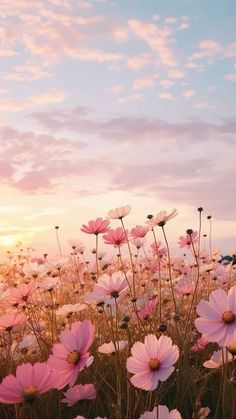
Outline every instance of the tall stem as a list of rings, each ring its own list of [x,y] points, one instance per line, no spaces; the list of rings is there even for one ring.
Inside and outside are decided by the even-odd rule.
[[[172,280],[171,267],[170,253],[169,246],[165,232],[164,226],[161,226],[162,228],[163,233],[167,249],[168,261],[168,269],[170,282],[172,295],[175,311],[176,314],[177,312],[177,307],[174,292],[173,284]]]

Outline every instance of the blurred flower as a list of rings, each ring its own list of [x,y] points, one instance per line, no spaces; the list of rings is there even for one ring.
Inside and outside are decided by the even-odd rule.
[[[206,346],[208,343],[208,342],[204,337],[200,337],[197,341],[190,349],[190,350],[195,351],[204,350]]]
[[[110,229],[107,234],[103,236],[104,242],[106,244],[110,244],[115,246],[113,247],[118,247],[124,243],[126,243],[127,242],[126,235],[123,228],[121,227],[114,229]],[[128,231],[125,232],[128,234]]]
[[[26,323],[27,319],[26,315],[23,313],[13,313],[15,314],[10,314],[2,315],[0,318],[0,331],[7,331],[9,332],[15,329],[19,326],[24,325],[22,324]]]
[[[149,230],[148,227],[143,226],[139,225],[136,225],[136,227],[132,228],[130,232],[130,237],[131,235],[132,239],[135,239],[144,238]]]
[[[29,363],[22,364],[16,368],[16,377],[12,375],[5,377],[0,385],[0,402],[8,404],[12,404],[25,402],[30,404],[38,398],[38,396],[46,392],[55,387],[56,379],[55,375],[50,369],[46,363],[41,363],[37,362],[37,363],[33,365]]]
[[[171,375],[174,370],[173,364],[179,359],[179,351],[177,346],[172,344],[171,338],[163,335],[158,339],[154,334],[150,334],[145,337],[144,343],[136,342],[131,349],[132,356],[127,359],[127,370],[135,375],[130,380],[135,387],[143,389],[147,391],[152,391],[157,388],[159,380],[164,381]]]
[[[126,205],[128,206],[119,207],[109,211],[107,215],[108,218],[111,219],[121,219],[128,215],[129,214],[131,210],[131,206],[130,205]]]
[[[120,340],[121,341],[116,341],[115,344],[111,341],[109,343],[105,343],[98,347],[98,352],[102,354],[111,354],[116,352],[116,350],[120,351],[124,349],[128,344],[128,341]]]
[[[101,233],[105,233],[109,231],[109,220],[103,220],[102,218],[98,218],[95,220],[90,221],[89,220],[88,225],[82,225],[81,231],[86,233],[89,234],[93,234],[97,235]]]
[[[20,304],[26,304],[24,303],[33,301],[33,294],[35,293],[37,286],[32,280],[30,283],[26,284],[21,284],[19,285],[15,288],[10,288],[9,291],[9,295],[6,297],[7,299],[8,304],[13,306],[14,305],[16,306]]]
[[[65,403],[70,407],[74,405],[76,403],[81,400],[91,400],[96,398],[96,390],[94,385],[92,384],[87,384],[81,385],[83,384],[79,384],[75,386],[70,388],[65,392],[62,394],[66,397],[61,400],[61,402]]]
[[[156,226],[158,226],[163,227],[166,223],[168,221],[175,217],[178,213],[176,209],[173,209],[168,215],[166,211],[162,211],[157,214],[147,221],[145,222],[148,226],[150,229]]]
[[[75,383],[79,372],[85,367],[90,355],[88,350],[92,343],[94,338],[94,326],[89,319],[83,321],[79,321],[72,323],[71,330],[67,329],[63,330],[59,337],[61,343],[54,344],[52,349],[53,353],[49,357],[47,362],[50,368],[58,373],[58,381],[57,388],[59,389],[63,388],[68,383],[72,387]]]
[[[59,284],[59,277],[49,277],[49,276],[45,278],[45,279],[38,283],[39,288],[46,291],[53,291]]]
[[[33,263],[28,263],[23,266],[23,271],[26,276],[26,277],[35,278],[33,279],[40,278],[41,278],[46,275],[47,271],[47,265],[43,264],[39,264],[35,262]]]
[[[197,314],[202,317],[195,319],[195,327],[202,333],[204,338],[211,342],[215,342],[222,346],[227,346],[236,341],[236,286],[230,288],[227,296],[226,292],[222,289],[219,289],[212,291],[209,298],[209,302],[202,299],[197,307]]]
[[[156,297],[149,301],[149,302],[146,306],[138,311],[138,317],[142,319],[148,318],[149,316],[153,311],[157,303],[157,299]]]
[[[143,247],[145,240],[146,239],[142,239],[140,238],[138,239],[134,239],[133,238],[132,243],[137,249],[141,249],[139,248]]]
[[[62,315],[66,316],[70,315],[74,313],[77,313],[84,310],[88,306],[85,304],[75,303],[77,304],[67,304],[60,307],[56,312],[57,315]]]
[[[188,234],[185,236],[180,236],[179,239],[178,243],[180,248],[189,247],[193,244],[191,243],[196,244],[198,241],[198,233],[199,232],[195,231],[190,235]]]
[[[217,368],[221,366],[224,363],[230,362],[234,360],[234,357],[228,352],[227,348],[223,348],[221,349],[213,352],[213,354],[210,359],[204,362],[203,365],[204,367],[212,369],[213,368]],[[222,353],[223,350],[223,355]]]
[[[162,419],[181,419],[181,417],[180,413],[176,409],[169,411],[170,410],[166,407],[168,406],[160,405],[158,406],[158,410],[157,412],[157,407],[154,407],[153,411],[150,412],[148,411],[141,415],[139,419],[157,419],[155,418]]]

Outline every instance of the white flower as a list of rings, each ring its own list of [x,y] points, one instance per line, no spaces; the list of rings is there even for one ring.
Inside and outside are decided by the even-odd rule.
[[[229,353],[225,347],[217,351],[214,351],[212,357],[208,360],[203,363],[203,366],[210,369],[217,368],[221,366],[223,362],[223,358],[224,357],[224,363],[233,361],[233,356]],[[222,349],[223,351],[223,356],[222,358]]]
[[[121,351],[122,350],[128,345],[128,341],[120,340],[121,341],[116,341],[115,344],[111,341],[109,343],[105,343],[98,348],[98,352],[104,354],[110,354],[114,353],[117,350]],[[116,349],[115,347],[116,345]]]
[[[129,214],[131,210],[131,206],[129,205],[125,205],[127,206],[119,207],[109,211],[107,215],[107,218],[112,219],[121,219],[128,215]]]

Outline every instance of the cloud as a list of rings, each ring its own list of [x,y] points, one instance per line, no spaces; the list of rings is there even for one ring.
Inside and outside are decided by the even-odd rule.
[[[172,30],[166,27],[162,28],[155,24],[142,22],[141,20],[136,19],[132,19],[128,21],[128,25],[133,35],[140,39],[141,39],[147,43],[151,50],[157,54],[160,61],[164,66],[176,66],[177,64],[174,54],[169,45],[170,43],[170,38],[172,34]]]
[[[183,96],[186,100],[190,99],[195,96],[196,96],[197,92],[194,90],[188,90],[183,92]]]
[[[57,89],[53,88],[55,89],[50,89],[45,92],[32,96],[29,99],[29,107],[30,105],[30,104],[38,106],[39,105],[45,105],[63,102],[66,99],[67,95],[65,92],[59,89]]]
[[[163,88],[167,89],[174,85],[174,82],[172,80],[168,80],[169,79],[165,80],[161,80],[160,82],[160,84]]]
[[[205,39],[198,44],[197,51],[192,54],[188,59],[188,63],[186,66],[190,67],[191,62],[192,64],[192,68],[194,68],[193,64],[197,61],[205,60],[209,64],[213,64],[217,60],[221,60],[225,58],[232,58],[236,57],[236,43],[226,44],[224,45],[214,40],[210,39]]]
[[[132,57],[128,59],[127,63],[128,67],[134,70],[138,70],[144,67],[149,65],[151,61],[150,56],[150,54],[144,53]]]
[[[146,140],[152,142],[156,142],[158,137],[160,142],[167,139],[175,141],[186,140],[186,143],[193,141],[200,142],[209,140],[213,138],[217,141],[230,143],[234,144],[234,137],[236,133],[236,123],[235,119],[223,121],[216,123],[205,122],[197,119],[193,119],[181,122],[170,122],[157,118],[140,117],[130,116],[117,116],[106,119],[96,118],[89,109],[83,108],[74,108],[65,110],[52,110],[48,112],[35,112],[30,114],[30,117],[42,127],[47,130],[54,132],[67,131],[75,132],[79,134],[92,135],[103,140],[126,142],[135,143]]]
[[[24,65],[17,65],[13,66],[12,71],[9,71],[5,73],[1,73],[1,77],[3,80],[20,82],[23,81],[35,81],[44,78],[50,77],[51,75],[50,73],[45,71],[41,68],[39,66],[28,64]]]
[[[172,69],[174,70],[170,70],[168,74],[168,77],[173,78],[184,78],[186,74],[185,73],[184,71],[177,69]]]
[[[142,78],[138,79],[136,79],[133,83],[132,88],[133,90],[137,90],[142,89],[148,87],[152,87],[155,83],[158,76],[155,74],[153,75],[148,75]]]
[[[236,73],[232,73],[231,74],[227,74],[223,77],[227,80],[230,81],[236,81]]]
[[[173,99],[173,97],[171,93],[167,92],[160,92],[158,96],[162,99],[169,100]]]
[[[141,94],[130,94],[132,95],[128,95],[123,97],[118,98],[117,101],[118,103],[123,104],[127,102],[141,99],[144,96]]]

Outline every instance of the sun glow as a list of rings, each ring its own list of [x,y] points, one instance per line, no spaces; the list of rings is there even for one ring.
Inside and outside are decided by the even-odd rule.
[[[10,246],[14,245],[15,241],[15,238],[12,236],[2,236],[0,239],[1,244],[5,246]]]

